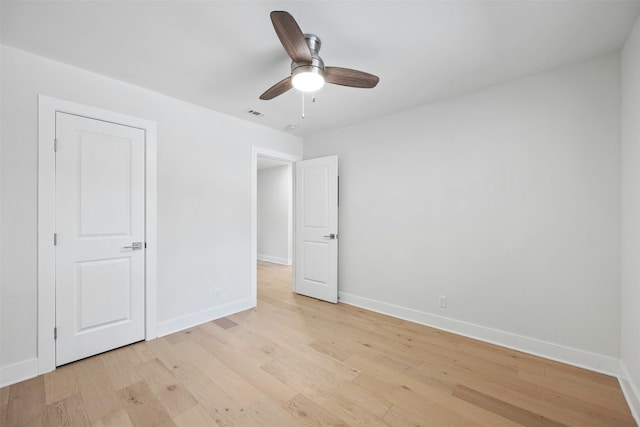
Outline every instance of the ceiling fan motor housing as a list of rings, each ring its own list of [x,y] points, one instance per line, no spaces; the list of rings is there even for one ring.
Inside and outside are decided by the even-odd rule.
[[[313,34],[304,34],[305,40],[310,50],[312,59],[311,63],[291,61],[291,75],[294,76],[303,72],[310,72],[316,74],[323,75],[324,67],[324,62],[318,53],[321,46],[321,41],[319,37]]]

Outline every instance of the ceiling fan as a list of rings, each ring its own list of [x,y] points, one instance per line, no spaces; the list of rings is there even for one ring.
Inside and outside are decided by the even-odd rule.
[[[376,86],[379,80],[377,76],[364,72],[347,68],[326,66],[318,53],[321,46],[320,38],[313,34],[303,34],[293,16],[285,11],[272,11],[270,15],[274,28],[285,50],[292,60],[291,67],[291,75],[277,83],[258,97],[263,100],[270,100],[284,93],[293,87],[303,92],[314,92],[321,88],[325,82],[345,86],[360,88],[372,88]]]

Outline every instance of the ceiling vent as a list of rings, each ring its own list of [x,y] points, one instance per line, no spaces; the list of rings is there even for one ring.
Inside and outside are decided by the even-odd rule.
[[[265,115],[264,113],[258,111],[253,109],[250,109],[246,112],[257,117],[261,117]]]

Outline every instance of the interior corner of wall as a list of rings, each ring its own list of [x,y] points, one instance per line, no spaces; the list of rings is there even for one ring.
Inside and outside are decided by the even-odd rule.
[[[618,377],[619,383],[634,418],[637,424],[640,425],[640,389],[639,385],[634,383],[632,378],[624,362],[620,361],[620,369],[621,373]]]

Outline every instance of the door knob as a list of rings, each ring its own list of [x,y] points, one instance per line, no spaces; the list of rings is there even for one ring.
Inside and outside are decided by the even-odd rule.
[[[336,239],[337,237],[337,235],[333,233],[332,233],[328,235],[324,235],[323,237],[331,239]]]
[[[133,242],[131,246],[126,246],[122,247],[122,249],[126,249],[139,250],[142,248],[142,242]]]

